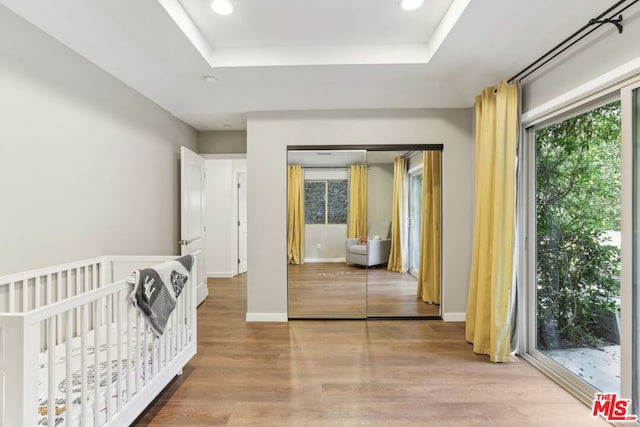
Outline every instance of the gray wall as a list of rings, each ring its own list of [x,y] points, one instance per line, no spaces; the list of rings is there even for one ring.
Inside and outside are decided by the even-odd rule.
[[[443,281],[443,311],[445,318],[452,315],[459,317],[466,309],[473,227],[474,147],[472,131],[472,109],[430,109],[426,110],[389,110],[257,113],[249,113],[247,126],[248,184],[250,190],[248,201],[249,246],[248,255],[251,268],[248,274],[248,318],[281,318],[287,313],[286,214],[286,145],[410,144],[443,143]]]
[[[523,113],[614,69],[630,61],[640,57],[640,11],[637,6],[629,10],[634,12],[636,16],[630,16],[628,12],[624,14],[624,30],[622,34],[618,34],[617,30],[611,25],[605,26],[606,30],[600,29],[591,36],[577,44],[553,61],[523,81]]]
[[[367,184],[368,188],[368,206],[367,211],[369,224],[376,221],[391,221],[393,206],[393,164],[370,164],[368,167],[368,180]]]
[[[239,154],[247,152],[247,132],[243,130],[237,131],[204,131],[199,133],[198,140],[198,153],[203,154]]]
[[[185,145],[195,150],[197,146],[197,132],[89,62],[0,6],[0,169],[0,275],[103,254],[176,254],[179,232],[179,145]]]

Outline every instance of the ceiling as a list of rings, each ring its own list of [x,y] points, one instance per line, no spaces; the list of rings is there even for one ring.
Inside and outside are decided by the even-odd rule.
[[[612,0],[425,0],[423,7],[411,13],[400,9],[397,0],[232,0],[236,11],[230,16],[217,16],[209,10],[209,0],[0,0],[2,4],[176,116],[200,130],[245,130],[247,112],[264,111],[471,107],[481,89],[515,73],[610,6]],[[215,83],[206,82],[205,76],[215,77]],[[616,30],[612,25],[600,33]]]

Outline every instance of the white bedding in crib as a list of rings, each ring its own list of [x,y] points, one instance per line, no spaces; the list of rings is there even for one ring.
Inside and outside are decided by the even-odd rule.
[[[144,357],[137,349],[138,344],[144,349],[143,331],[136,333],[135,325],[121,333],[121,358],[118,359],[117,329],[116,325],[101,327],[99,335],[99,377],[98,401],[99,413],[97,425],[103,425],[106,421],[107,399],[113,409],[117,406],[117,384],[121,365],[122,369],[121,380],[122,393],[121,402],[126,401],[127,387],[134,384],[134,378],[139,387],[143,385],[145,376],[150,379],[152,372],[152,355],[161,367],[166,356],[165,348],[159,345],[159,340],[154,343],[152,333],[145,327],[146,335],[146,349]],[[77,337],[72,339],[71,375],[72,401],[68,404],[66,396],[67,387],[66,358],[66,347],[65,343],[55,346],[55,388],[56,412],[55,425],[60,427],[81,426],[93,426],[95,395],[95,335],[92,330],[86,337],[87,354],[86,359],[86,395],[85,418],[81,423],[81,386],[82,382],[81,339]],[[49,387],[48,352],[39,354],[38,395],[38,426],[48,426],[48,404],[47,399]],[[107,351],[110,347],[111,371],[111,395],[106,398],[107,384]],[[127,357],[127,339],[131,339],[131,358]],[[107,332],[111,335],[111,346],[107,346]],[[173,332],[169,328],[164,335],[167,339]],[[127,366],[132,366],[127,375]],[[131,393],[135,395],[133,388]]]

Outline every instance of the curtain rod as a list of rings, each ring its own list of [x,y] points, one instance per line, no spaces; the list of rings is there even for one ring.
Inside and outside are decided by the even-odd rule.
[[[622,19],[622,13],[632,6],[640,0],[634,0],[619,11],[615,12],[607,18],[601,19],[610,13],[629,0],[620,0],[600,14],[595,18],[591,19],[585,25],[555,46],[533,62],[513,76],[507,80],[508,85],[518,78],[521,80],[527,77],[534,72],[580,41],[605,24],[611,24],[617,27],[619,33],[623,32]],[[588,28],[597,25],[589,31],[567,45],[566,44]],[[563,48],[557,52],[556,51],[564,46]],[[549,57],[552,53],[554,56]],[[615,18],[616,14],[619,17]]]

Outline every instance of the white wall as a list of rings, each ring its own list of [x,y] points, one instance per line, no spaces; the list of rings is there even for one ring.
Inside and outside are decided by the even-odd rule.
[[[249,240],[248,255],[251,266],[247,286],[247,320],[285,320],[287,311],[286,214],[286,145],[412,144],[443,143],[443,315],[445,319],[458,319],[466,309],[472,243],[474,176],[474,148],[472,132],[472,109],[430,109],[426,110],[388,110],[249,113],[247,127],[247,157],[249,173]]]
[[[246,172],[246,159],[205,159],[206,179],[206,265],[208,277],[232,277],[237,275],[237,257],[238,253],[237,240],[238,203],[237,198],[237,172]]]
[[[179,228],[179,146],[184,145],[196,150],[197,132],[142,96],[12,13],[0,5],[0,234],[0,275],[103,254],[176,254],[178,250]]]

